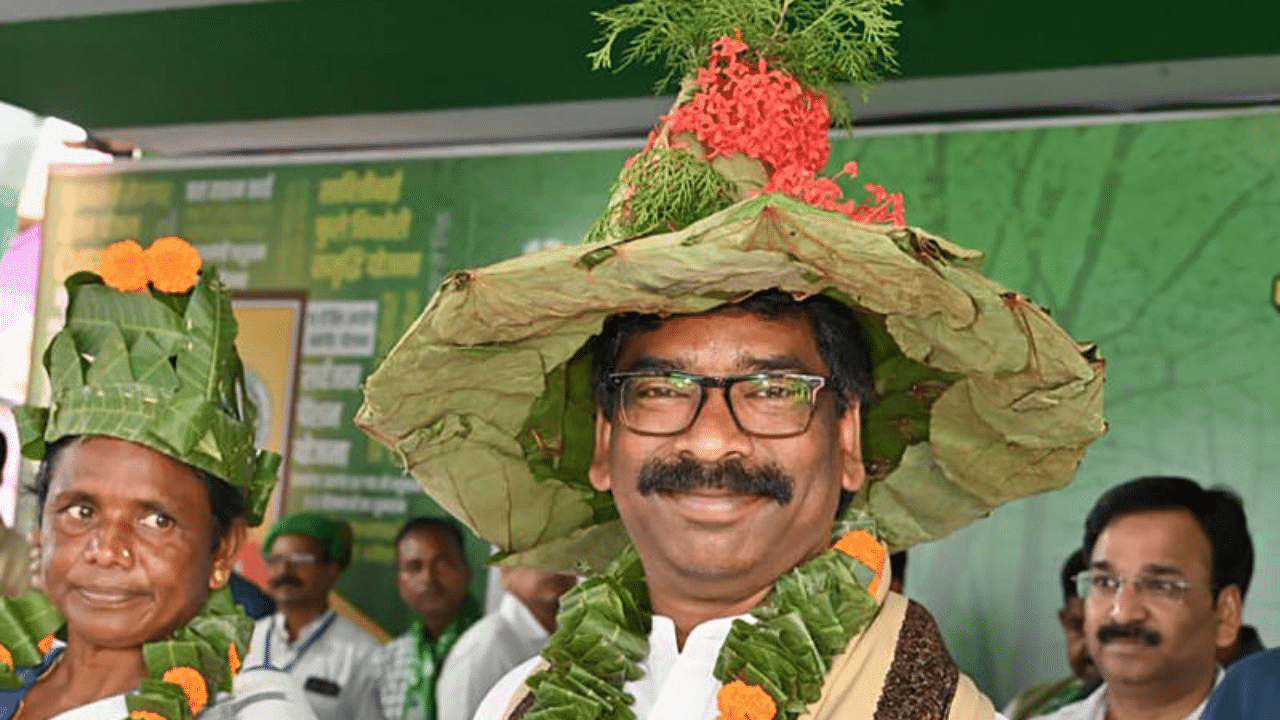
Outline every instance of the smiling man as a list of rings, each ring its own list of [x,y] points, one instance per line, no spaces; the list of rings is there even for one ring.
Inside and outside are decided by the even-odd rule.
[[[624,169],[608,207],[582,246],[562,246],[448,277],[423,313],[367,381],[357,424],[388,446],[439,504],[501,550],[496,562],[567,571],[589,576],[562,597],[557,627],[539,657],[501,679],[476,712],[479,720],[527,718],[990,720],[994,708],[953,663],[927,610],[889,590],[887,554],[946,535],[1010,500],[1067,484],[1088,443],[1101,434],[1102,364],[1093,346],[1077,344],[1028,299],[981,276],[971,267],[978,254],[905,224],[900,197],[874,184],[866,200],[843,200],[840,184],[819,174],[828,161],[829,97],[809,84],[815,67],[787,64],[802,57],[841,65],[828,78],[877,63],[873,38],[893,31],[886,1],[847,6],[794,1],[741,17],[651,1],[602,12],[607,44],[635,29],[634,56],[709,59],[701,68],[673,67],[671,77],[688,79],[676,105]]]
[[[1242,604],[1251,579],[1254,555],[1242,503],[1231,490],[1205,489],[1186,478],[1155,476],[1135,479],[1111,489],[1099,499],[1086,520],[1084,546],[1089,568],[1078,576],[1085,601],[1085,634],[1089,652],[1105,682],[1093,694],[1046,717],[1056,720],[1195,720],[1220,676],[1218,656],[1235,643],[1240,626]]]

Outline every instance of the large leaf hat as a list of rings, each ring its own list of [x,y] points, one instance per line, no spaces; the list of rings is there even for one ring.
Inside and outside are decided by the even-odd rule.
[[[69,435],[106,435],[136,442],[211,473],[242,491],[246,501],[245,519],[251,526],[260,523],[280,462],[279,454],[254,448],[255,407],[245,389],[243,367],[234,345],[237,328],[231,305],[231,294],[212,267],[200,272],[199,255],[180,238],[160,238],[146,252],[133,240],[118,242],[104,253],[103,277],[86,271],[67,278],[68,304],[65,326],[55,335],[43,357],[53,394],[48,407],[22,406],[15,412],[25,457],[43,459],[47,445]]]
[[[668,41],[673,57],[710,56],[706,64],[685,76],[680,96],[643,151],[628,161],[606,211],[583,245],[560,247],[448,276],[421,315],[366,382],[364,403],[355,422],[391,449],[436,501],[507,555],[506,561],[588,572],[600,568],[628,542],[611,499],[586,480],[594,439],[590,341],[610,315],[634,311],[666,315],[701,312],[773,287],[799,298],[823,292],[859,311],[870,342],[878,400],[863,416],[863,449],[868,478],[852,506],[874,516],[887,543],[900,549],[943,536],[1011,500],[1068,484],[1087,445],[1102,434],[1103,364],[1093,345],[1078,344],[1029,299],[984,277],[974,268],[982,255],[903,223],[901,198],[870,184],[867,201],[845,200],[839,184],[818,174],[826,162],[829,113],[821,87],[835,79],[863,80],[868,55],[884,54],[892,28],[881,2],[734,0],[733,4],[776,9],[733,27],[687,27],[725,16],[694,7],[726,5],[725,0],[680,3],[646,0],[604,14],[607,49],[618,33],[635,29],[641,56]],[[814,68],[812,47],[837,48],[826,66]],[[863,29],[859,42],[838,46],[851,27]]]

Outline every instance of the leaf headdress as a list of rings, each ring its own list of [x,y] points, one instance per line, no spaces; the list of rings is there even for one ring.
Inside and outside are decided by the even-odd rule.
[[[245,391],[244,370],[234,345],[236,329],[229,292],[212,268],[202,270],[198,252],[180,237],[160,238],[145,250],[132,239],[115,243],[103,253],[102,276],[84,271],[66,279],[69,303],[64,327],[54,337],[42,358],[52,387],[49,407],[23,406],[15,411],[25,457],[43,460],[48,446],[66,436],[104,435],[136,442],[217,476],[241,492],[245,500],[244,518],[250,526],[260,523],[274,483],[281,456],[254,446],[255,407]],[[145,644],[142,649],[147,675],[138,691],[125,696],[131,717],[143,720],[186,720],[198,714],[219,691],[229,691],[250,639],[253,624],[224,587],[210,594],[195,617],[164,640]],[[0,662],[0,686],[15,687],[21,683],[16,668],[38,664],[65,622],[50,600],[35,589],[16,599],[0,599]]]

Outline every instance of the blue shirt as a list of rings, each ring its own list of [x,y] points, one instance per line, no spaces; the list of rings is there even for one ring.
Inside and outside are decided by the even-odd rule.
[[[1280,648],[1254,654],[1233,664],[1211,696],[1202,716],[1202,720],[1269,720],[1280,715]]]
[[[6,689],[0,688],[0,720],[6,720],[14,714],[27,693],[34,684],[36,679],[45,671],[62,652],[65,646],[60,643],[56,643],[45,655],[40,664],[35,666],[21,666],[16,668],[16,673],[23,684],[17,689]]]

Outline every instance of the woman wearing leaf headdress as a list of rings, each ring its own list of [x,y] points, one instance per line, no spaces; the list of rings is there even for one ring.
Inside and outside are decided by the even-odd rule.
[[[53,391],[49,407],[20,407],[17,416],[25,456],[43,461],[33,487],[39,511],[39,559],[32,583],[39,589],[0,604],[0,718],[26,720],[242,718],[313,718],[295,684],[281,673],[254,671],[237,676],[253,624],[230,598],[229,575],[247,526],[260,522],[280,456],[253,448],[254,409],[244,393],[243,370],[233,344],[236,329],[228,292],[211,270],[200,275],[200,256],[183,240],[171,237],[158,240],[145,252],[134,240],[118,242],[103,254],[102,276],[82,272],[67,281],[69,304],[65,327],[55,336],[44,358]],[[237,703],[222,702],[235,687]]]

